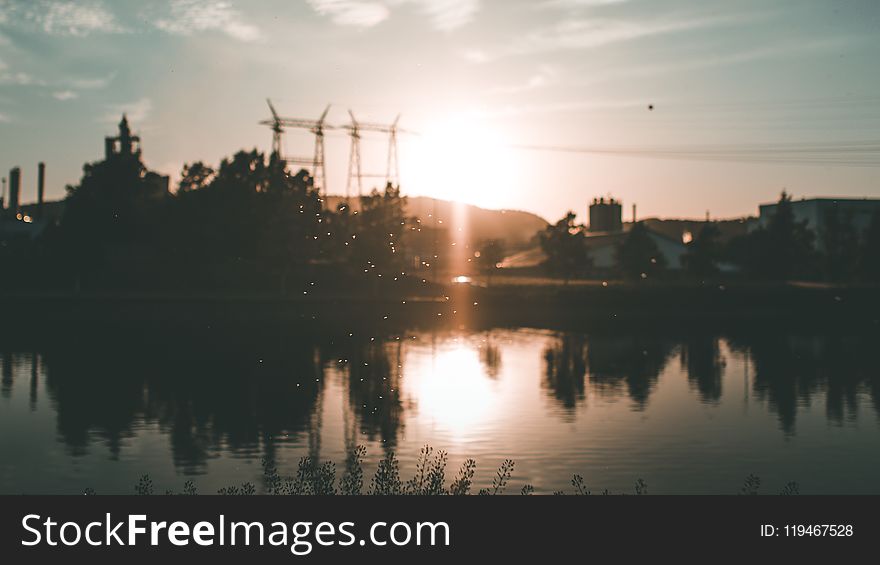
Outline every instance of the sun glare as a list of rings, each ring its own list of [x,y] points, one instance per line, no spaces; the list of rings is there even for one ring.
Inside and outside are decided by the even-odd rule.
[[[426,128],[414,143],[413,167],[410,174],[416,188],[420,192],[448,200],[453,200],[477,205],[497,207],[504,202],[504,194],[512,186],[514,162],[513,154],[504,136],[481,118],[467,118],[461,115],[438,120]]]
[[[479,350],[475,344],[457,341],[441,346],[432,356],[419,359],[425,363],[410,376],[418,379],[414,388],[419,415],[427,419],[435,426],[449,433],[455,441],[462,441],[479,424],[491,419],[497,399],[480,361]]]

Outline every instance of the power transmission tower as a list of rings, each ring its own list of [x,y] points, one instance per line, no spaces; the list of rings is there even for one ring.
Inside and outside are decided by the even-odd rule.
[[[346,196],[350,197],[352,184],[356,183],[359,197],[362,195],[362,187],[363,177],[374,177],[383,178],[387,184],[399,187],[400,183],[400,177],[397,139],[399,133],[415,133],[399,128],[398,124],[400,119],[399,113],[391,125],[386,124],[358,122],[350,110],[351,124],[341,127],[348,130],[351,140],[351,149],[349,165],[349,173]],[[361,162],[360,143],[363,131],[383,133],[388,134],[388,150],[386,171],[384,175],[376,174],[364,174],[361,169]]]
[[[326,129],[333,129],[333,127],[325,122],[330,106],[328,105],[318,120],[279,117],[270,100],[266,99],[272,114],[272,119],[264,120],[258,123],[271,127],[273,134],[272,149],[274,157],[284,164],[288,163],[311,167],[310,173],[312,177],[314,189],[320,194],[327,192],[324,150],[324,133]],[[315,145],[313,157],[288,157],[283,154],[282,137],[286,128],[306,129],[315,136]]]
[[[360,126],[351,110],[348,110],[351,120],[351,124],[345,128],[349,130],[351,142],[351,147],[349,163],[349,169],[346,190],[346,200],[350,199],[351,195],[351,186],[353,179],[357,185],[358,197],[362,197],[362,176],[361,165],[360,142]]]
[[[272,154],[278,159],[282,159],[283,150],[282,147],[282,136],[284,132],[282,122],[270,100],[266,99],[272,116],[271,123],[267,120],[259,123],[269,125],[271,128],[273,133],[272,144]]]
[[[389,136],[388,159],[386,173],[386,183],[390,185],[399,187],[400,183],[399,165],[397,143],[398,123],[401,115],[399,113],[388,130]]]

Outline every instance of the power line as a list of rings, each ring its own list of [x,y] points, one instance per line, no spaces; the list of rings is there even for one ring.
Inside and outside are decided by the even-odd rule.
[[[880,141],[849,141],[832,144],[810,143],[713,145],[695,146],[585,147],[554,145],[522,144],[509,144],[510,148],[529,151],[586,154],[678,160],[726,162],[741,162],[843,166],[844,167],[880,167]]]

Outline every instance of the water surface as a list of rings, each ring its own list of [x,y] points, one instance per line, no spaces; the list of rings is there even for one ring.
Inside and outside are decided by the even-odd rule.
[[[368,448],[367,474],[387,449],[398,452],[404,476],[411,473],[420,448],[426,443],[449,452],[450,474],[468,457],[478,460],[477,486],[489,484],[495,468],[507,457],[517,461],[511,491],[531,482],[540,493],[569,489],[572,473],[581,474],[592,490],[631,491],[636,479],[645,479],[651,493],[736,493],[748,473],[762,477],[762,492],[777,492],[789,481],[798,481],[803,493],[880,493],[880,374],[875,361],[880,339],[874,335],[835,336],[778,334],[672,336],[660,331],[588,333],[528,329],[410,331],[391,336],[343,335],[332,338],[262,338],[236,342],[199,340],[199,348],[157,346],[148,340],[93,341],[1,351],[2,377],[0,388],[0,488],[3,493],[77,493],[90,486],[100,493],[131,493],[139,475],[149,472],[158,490],[179,489],[191,478],[202,493],[249,480],[260,487],[262,457],[275,461],[282,473],[291,474],[304,454],[342,464],[347,446],[362,445]]]

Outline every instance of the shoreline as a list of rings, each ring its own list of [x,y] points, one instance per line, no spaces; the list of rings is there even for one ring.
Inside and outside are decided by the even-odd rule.
[[[538,286],[497,285],[489,288],[465,285],[430,288],[435,294],[411,295],[358,292],[315,293],[302,296],[282,296],[266,293],[184,293],[112,292],[90,293],[52,292],[0,293],[0,333],[55,327],[86,329],[140,327],[172,325],[191,328],[228,326],[241,328],[281,326],[309,331],[327,331],[347,327],[392,333],[403,329],[441,326],[477,328],[500,326],[546,327],[563,329],[636,325],[640,327],[667,327],[680,324],[708,326],[761,322],[832,330],[852,327],[880,329],[880,287],[791,284],[642,284],[612,283],[608,285]]]

